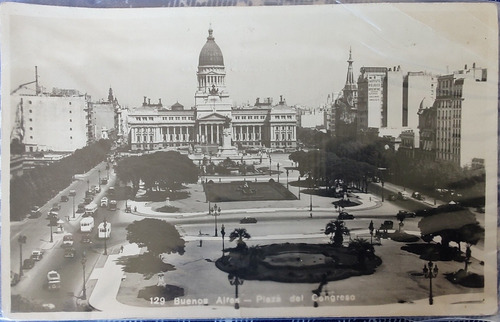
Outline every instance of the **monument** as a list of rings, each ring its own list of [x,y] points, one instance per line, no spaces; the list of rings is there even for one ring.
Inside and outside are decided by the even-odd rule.
[[[238,151],[236,147],[232,146],[232,135],[231,120],[230,118],[226,116],[223,128],[223,140],[222,145],[219,149],[219,156],[227,157],[231,158],[232,157],[237,157],[238,155]]]

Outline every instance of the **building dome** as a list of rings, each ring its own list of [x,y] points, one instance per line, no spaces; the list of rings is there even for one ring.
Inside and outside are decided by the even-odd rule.
[[[213,31],[210,27],[209,31],[209,35],[206,43],[203,47],[200,53],[199,58],[199,66],[224,66],[223,56],[219,46],[215,43],[213,35]]]

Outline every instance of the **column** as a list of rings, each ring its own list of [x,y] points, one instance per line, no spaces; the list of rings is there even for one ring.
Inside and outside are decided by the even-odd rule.
[[[219,140],[220,136],[220,132],[219,131],[220,125],[216,125],[216,133],[217,131],[216,135],[217,133],[216,139],[216,143],[219,144],[220,144],[220,138]]]
[[[256,126],[252,126],[252,130],[253,140],[255,143],[256,139],[256,133],[255,129],[256,131]]]
[[[207,143],[207,124],[204,124],[204,143]]]

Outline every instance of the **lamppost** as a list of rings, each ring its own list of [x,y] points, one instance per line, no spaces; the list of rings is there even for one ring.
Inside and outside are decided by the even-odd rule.
[[[86,258],[86,254],[84,250],[83,253],[81,261],[83,272],[83,280],[82,297],[80,297],[84,300],[86,300],[86,284],[85,271],[85,267],[87,259]]]
[[[278,184],[280,181],[280,174],[279,170],[280,166],[279,161],[277,164],[278,178]]]
[[[308,174],[309,188],[310,200],[310,204],[309,211],[312,211],[312,194],[311,185],[312,181],[310,173]]]
[[[235,276],[231,274],[229,274],[228,277],[230,284],[235,286],[235,303],[234,307],[235,309],[239,309],[238,288],[238,286],[243,285],[244,281],[245,280],[241,279],[237,276]]]
[[[215,204],[214,203],[214,207],[212,208],[209,207],[209,215],[210,215],[214,216],[215,224],[215,237],[219,236],[218,235],[217,228],[217,218],[220,214],[222,209]]]
[[[286,169],[287,183],[287,191],[289,188],[289,180],[288,182],[289,174],[289,169]]]
[[[73,207],[72,209],[73,213],[73,219],[75,219],[75,195],[72,195]]]
[[[373,244],[372,240],[374,228],[374,226],[372,219],[369,225],[369,229],[371,238],[371,244]]]
[[[104,247],[105,247],[104,251],[104,255],[107,255],[107,240],[108,236],[107,229],[107,222],[105,218],[103,223],[104,233]]]
[[[433,298],[432,283],[432,279],[437,277],[438,271],[437,263],[435,266],[431,261],[429,261],[426,266],[424,263],[423,271],[424,277],[429,279],[429,305],[433,305]]]
[[[55,222],[56,224],[56,218],[55,218],[49,213],[50,217],[51,216],[49,221],[50,233],[50,243],[53,243],[53,228],[52,228],[54,224]]]
[[[91,180],[87,179],[87,183],[88,189],[86,190],[90,191],[90,181]]]
[[[301,187],[300,180],[300,176],[299,174],[298,181],[298,189],[299,187],[298,193],[298,197],[300,201],[301,199]]]
[[[22,267],[23,269],[22,249],[22,245],[26,243],[27,238],[28,237],[24,235],[20,235],[18,238],[18,240],[20,248],[20,264],[19,273],[19,277],[21,277],[23,276],[23,272]]]
[[[269,175],[272,176],[271,168],[272,164],[271,165],[272,159],[270,153],[269,156],[269,166],[270,164],[269,169]]]
[[[101,171],[99,168],[98,173],[98,182],[99,188],[101,185],[101,180],[100,179]]]
[[[224,224],[222,224],[221,227],[222,244],[222,249],[223,255],[224,257],[224,251],[225,249],[224,244],[225,228]]]

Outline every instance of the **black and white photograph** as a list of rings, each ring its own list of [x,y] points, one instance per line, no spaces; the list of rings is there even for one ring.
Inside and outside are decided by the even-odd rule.
[[[179,319],[492,315],[497,311],[498,20],[496,3],[379,3],[290,6],[261,6],[97,9],[4,3],[0,4],[2,144],[1,300],[4,317],[27,320],[147,318]]]

